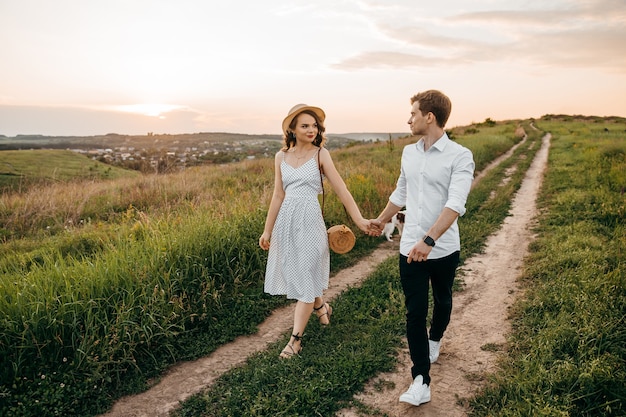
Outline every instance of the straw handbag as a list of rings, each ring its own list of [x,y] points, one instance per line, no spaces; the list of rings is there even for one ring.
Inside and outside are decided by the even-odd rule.
[[[332,251],[339,254],[344,254],[353,249],[356,241],[356,237],[350,228],[344,224],[331,226],[327,231],[328,235],[329,246]],[[319,159],[319,150],[318,152],[318,166],[320,174],[320,179],[322,186],[323,193],[322,206],[322,215],[324,210],[324,203],[325,197],[321,167]]]
[[[330,249],[334,252],[339,254],[343,254],[348,252],[354,247],[356,239],[354,234],[350,228],[343,224],[330,227],[327,231],[328,233],[329,245]]]

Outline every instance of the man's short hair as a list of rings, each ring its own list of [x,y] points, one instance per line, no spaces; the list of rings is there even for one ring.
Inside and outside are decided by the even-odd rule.
[[[439,127],[443,128],[447,122],[451,111],[451,100],[444,94],[437,90],[428,90],[423,92],[418,93],[411,98],[411,102],[412,106],[415,102],[419,102],[419,107],[422,115],[426,115],[429,112],[433,113]]]

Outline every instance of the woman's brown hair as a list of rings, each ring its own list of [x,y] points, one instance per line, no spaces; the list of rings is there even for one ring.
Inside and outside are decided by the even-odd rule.
[[[289,125],[289,130],[286,136],[283,136],[284,144],[282,150],[286,151],[292,147],[295,146],[296,140],[295,134],[293,132],[297,123],[297,121],[300,115],[305,113],[311,116],[315,119],[318,129],[318,133],[312,144],[318,147],[322,147],[326,140],[325,135],[324,137],[325,127],[318,117],[313,111],[309,110],[303,110],[294,117]]]

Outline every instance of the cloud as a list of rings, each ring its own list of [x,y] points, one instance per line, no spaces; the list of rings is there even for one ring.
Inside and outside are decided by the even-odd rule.
[[[433,67],[443,65],[449,66],[463,64],[460,60],[453,58],[440,58],[434,59],[428,56],[416,54],[382,51],[371,51],[362,53],[346,59],[330,67],[335,69],[346,70],[357,70],[366,68],[373,69],[404,69],[420,67]]]
[[[626,74],[626,49],[624,45],[624,39],[626,39],[626,33],[609,29],[605,30],[575,30],[536,34],[527,36],[523,42],[510,46],[508,53],[510,58],[517,54],[525,59],[538,65],[566,68],[577,67],[581,68],[590,67],[601,68],[611,72]]]
[[[218,110],[205,110],[196,108],[177,106],[164,106],[157,108],[142,106],[91,106],[87,107],[7,105],[0,104],[0,136],[32,135],[71,136],[83,136],[102,135],[110,133],[139,135],[151,132],[162,134],[189,133],[213,131],[257,134],[277,131],[274,119],[269,118],[253,106],[249,108],[239,105],[240,111],[234,111],[226,105],[220,105]],[[120,107],[124,107],[125,111],[120,111]]]
[[[513,29],[518,25],[529,26],[560,27],[570,27],[574,24],[595,24],[601,26],[613,25],[622,26],[626,23],[626,9],[619,1],[609,0],[571,0],[560,3],[559,7],[547,2],[537,2],[538,7],[534,8],[527,6],[522,10],[491,10],[463,13],[459,13],[449,20],[456,23],[473,22],[500,24]]]
[[[193,132],[198,131],[197,123],[198,112],[190,110],[177,110],[165,113],[160,117],[94,108],[29,106],[0,105],[0,135],[13,136],[20,134],[36,134],[85,136],[98,135],[110,133],[131,134],[145,134],[150,131],[160,133],[170,133]]]
[[[565,69],[572,67],[593,68],[624,74],[626,69],[626,9],[606,0],[593,1],[580,0],[563,3],[557,8],[539,2],[540,9],[508,10],[489,10],[457,14],[443,18],[406,20],[411,24],[406,25],[377,21],[375,25],[378,31],[388,39],[388,48],[359,52],[332,64],[333,69],[350,71],[386,68],[412,68],[510,61],[515,63]],[[375,14],[371,14],[370,19],[376,19]]]

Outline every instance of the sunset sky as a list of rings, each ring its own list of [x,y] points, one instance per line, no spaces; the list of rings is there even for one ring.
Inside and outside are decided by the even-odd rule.
[[[328,133],[371,132],[406,132],[410,108],[409,97],[430,88],[443,90],[454,102],[447,128],[482,121],[538,117],[550,113],[626,117],[626,0],[467,0],[427,2],[412,0],[220,0],[0,0],[0,135],[13,136],[20,134],[69,135],[223,132],[276,135],[289,108],[300,102],[324,108]]]

